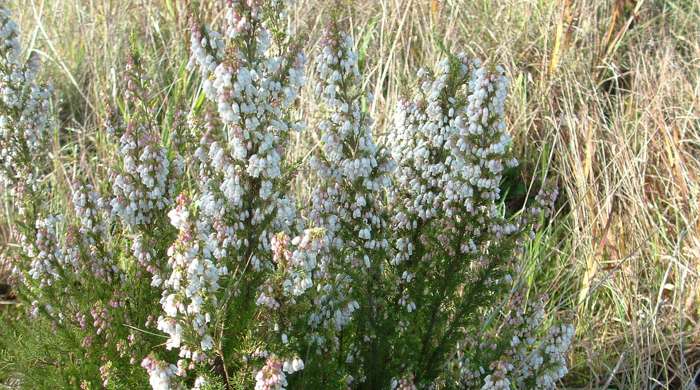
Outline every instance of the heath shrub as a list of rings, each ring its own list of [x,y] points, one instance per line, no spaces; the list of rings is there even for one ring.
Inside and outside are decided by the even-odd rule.
[[[218,26],[192,18],[190,71],[202,82],[186,97],[194,102],[188,110],[164,101],[137,52],[130,58],[102,129],[113,156],[106,174],[84,162],[72,181],[64,184],[51,174],[53,134],[63,134],[52,115],[51,90],[37,82],[38,63],[33,55],[23,62],[17,30],[6,9],[0,9],[0,133],[2,182],[11,211],[14,245],[8,249],[18,296],[27,309],[10,320],[4,347],[16,370],[11,376],[27,387],[136,388],[175,389],[184,388],[326,389],[553,388],[566,373],[566,353],[574,333],[571,327],[554,321],[544,296],[530,297],[521,277],[529,243],[552,213],[557,192],[546,188],[517,211],[506,208],[502,188],[505,170],[517,167],[504,114],[509,82],[503,68],[460,54],[445,53],[444,60],[418,72],[416,82],[398,106],[381,142],[367,108],[372,98],[365,88],[352,37],[332,21],[308,60],[297,35],[287,27],[287,1],[228,1]],[[319,140],[308,152],[290,153],[298,134]],[[300,100],[313,102],[313,117],[301,111]],[[305,82],[314,85],[312,96],[300,95]]]

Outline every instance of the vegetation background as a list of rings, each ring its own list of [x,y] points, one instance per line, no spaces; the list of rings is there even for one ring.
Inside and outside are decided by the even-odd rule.
[[[512,82],[507,108],[509,124],[523,165],[510,180],[510,197],[515,201],[530,188],[532,173],[543,170],[560,185],[559,213],[550,235],[537,237],[527,269],[547,270],[537,287],[559,303],[559,315],[574,322],[576,333],[566,387],[637,389],[685,388],[700,371],[700,64],[700,2],[692,0],[298,0],[291,15],[293,24],[305,35],[308,47],[314,46],[331,15],[351,24],[369,88],[376,95],[371,109],[380,130],[386,124],[397,101],[410,85],[418,68],[435,62],[446,45],[504,65]],[[135,45],[150,65],[168,103],[190,105],[183,97],[191,81],[187,68],[189,44],[188,0],[9,0],[9,6],[22,30],[25,47],[41,53],[46,78],[54,82],[63,132],[55,135],[55,150],[51,150],[57,178],[69,185],[75,167],[94,159],[105,171],[113,151],[100,147],[108,98],[116,94],[116,79]],[[6,245],[12,216],[8,212],[0,225],[0,256]],[[200,12],[219,19],[214,2],[201,1]],[[77,145],[96,145],[88,154],[76,155]],[[314,123],[314,107],[307,103],[308,122]],[[0,283],[7,274],[7,265],[0,263]],[[295,142],[310,142],[302,136]]]

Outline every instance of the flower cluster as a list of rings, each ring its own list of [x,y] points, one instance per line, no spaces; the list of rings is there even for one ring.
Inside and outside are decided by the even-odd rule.
[[[540,190],[535,198],[534,205],[527,210],[530,218],[533,218],[533,232],[542,227],[543,219],[550,218],[554,216],[556,210],[555,208],[555,204],[559,195],[558,188],[552,185],[547,185],[540,189]]]
[[[100,197],[91,184],[77,184],[72,199],[75,214],[80,223],[79,233],[85,236],[89,243],[94,244],[96,235],[98,237],[108,234],[107,224],[108,220],[102,215],[106,205],[104,199]]]
[[[72,197],[73,209],[78,222],[77,227],[69,228],[67,240],[69,255],[74,259],[73,263],[78,264],[86,271],[98,278],[109,282],[113,276],[121,274],[113,260],[113,254],[108,248],[106,244],[110,239],[108,226],[111,221],[109,207],[105,199],[96,192],[91,184],[83,184],[77,183]],[[89,257],[90,261],[84,261],[83,256]]]
[[[255,390],[284,390],[288,384],[286,374],[291,374],[300,371],[304,368],[304,362],[298,357],[288,360],[282,361],[279,357],[272,355],[267,357],[265,364],[255,375]]]
[[[107,309],[102,302],[97,302],[90,311],[91,315],[93,319],[93,326],[96,330],[96,334],[100,334],[105,333],[110,326],[112,321],[109,313]]]
[[[379,253],[387,250],[389,246],[385,231],[388,226],[382,211],[385,191],[390,184],[389,174],[394,166],[384,151],[375,144],[372,134],[372,120],[361,106],[372,98],[363,90],[354,43],[349,35],[338,32],[337,28],[330,28],[324,35],[321,51],[316,59],[317,93],[325,110],[323,118],[319,125],[321,143],[317,153],[311,157],[310,168],[317,174],[318,184],[311,197],[311,206],[308,216],[311,223],[323,232],[322,246],[316,256],[317,268],[313,274],[318,293],[314,297],[314,307],[309,316],[309,325],[316,331],[330,330],[337,333],[350,323],[354,312],[360,307],[358,285],[364,284],[368,274],[375,272],[381,266]],[[325,340],[320,333],[310,335],[317,343],[323,345]]]
[[[124,78],[125,89],[123,96],[125,105],[129,112],[125,114],[112,113],[106,125],[109,133],[118,138],[117,150],[119,166],[111,171],[112,195],[109,205],[111,209],[111,216],[119,220],[131,239],[132,254],[141,268],[152,275],[152,285],[158,286],[164,277],[164,263],[162,254],[156,252],[158,237],[153,236],[153,228],[164,222],[168,210],[174,201],[177,181],[184,171],[184,161],[176,147],[180,122],[176,120],[169,126],[156,120],[152,99],[148,92],[152,89],[152,81],[145,76],[140,61],[135,57],[131,57],[128,62]],[[169,131],[170,146],[160,137],[165,126]]]
[[[492,68],[461,54],[442,60],[434,71],[421,69],[418,73],[421,88],[414,98],[398,103],[388,146],[397,165],[389,199],[393,207],[392,226],[397,230],[391,260],[394,279],[391,284],[397,286],[394,301],[410,314],[427,310],[440,319],[440,299],[446,299],[458,302],[466,298],[473,299],[477,291],[463,297],[448,291],[461,288],[462,283],[489,284],[495,287],[510,278],[506,256],[502,256],[502,245],[510,243],[521,231],[522,227],[503,218],[499,211],[500,184],[504,167],[517,164],[508,151],[510,139],[505,127],[504,106],[508,82],[501,67]],[[425,283],[447,286],[444,292],[436,296],[423,290]],[[411,330],[401,322],[402,334],[410,334]],[[426,346],[432,336],[426,334],[422,343]],[[436,325],[432,320],[428,330]]]
[[[508,362],[510,374],[513,383],[520,387],[527,385],[534,378],[536,387],[542,389],[553,389],[558,381],[567,373],[565,354],[569,347],[573,336],[573,329],[571,325],[556,324],[547,329],[545,337],[538,337],[545,317],[544,297],[535,305],[528,307],[523,304],[523,298],[515,295],[514,302],[515,307],[507,323],[511,327],[515,330],[509,348],[506,352],[507,358],[501,362]],[[530,308],[530,312],[524,311]]]
[[[282,232],[272,237],[271,241],[272,259],[277,269],[284,273],[284,279],[280,281],[281,293],[280,299],[285,298],[293,299],[301,295],[313,286],[312,275],[317,266],[318,256],[327,246],[326,237],[321,228],[304,229],[302,234],[290,240],[289,236]],[[279,305],[272,294],[266,294],[263,290],[256,304],[278,309]]]
[[[210,330],[214,325],[214,311],[226,318],[238,318],[236,312],[228,313],[230,305],[246,305],[250,302],[235,303],[241,277],[247,284],[243,287],[262,291],[255,301],[260,308],[273,309],[279,306],[274,297],[264,294],[265,274],[281,266],[277,238],[282,234],[290,234],[299,223],[293,201],[286,191],[288,179],[283,176],[282,160],[290,133],[302,127],[289,116],[304,81],[303,69],[305,62],[303,54],[293,46],[287,49],[272,40],[270,15],[278,15],[283,4],[245,1],[228,1],[223,35],[210,28],[193,27],[191,67],[198,67],[204,81],[203,86],[204,95],[217,109],[217,117],[207,114],[203,125],[197,121],[197,113],[193,113],[192,128],[202,129],[199,145],[192,156],[197,179],[191,202],[181,197],[176,207],[169,212],[171,223],[181,232],[169,251],[168,276],[163,282],[162,307],[165,313],[158,319],[158,328],[169,335],[167,348],[179,348],[181,357],[202,363],[210,354],[215,342]],[[227,274],[228,269],[237,269],[242,274],[227,276],[225,288],[219,289],[219,277]]]
[[[193,199],[201,211],[200,227],[209,231],[210,246],[219,260],[231,255],[231,251],[254,251],[250,263],[258,270],[270,264],[262,264],[266,260],[255,253],[269,251],[271,237],[274,231],[288,232],[295,219],[292,201],[284,194],[281,162],[289,132],[301,126],[289,118],[289,109],[296,99],[304,81],[303,68],[305,61],[303,54],[293,48],[279,55],[274,52],[265,14],[276,5],[264,5],[260,2],[230,1],[226,13],[225,35],[206,29],[194,28],[192,36],[192,63],[198,66],[203,77],[205,94],[217,107],[221,126],[210,122],[195,154],[199,167],[199,194]],[[254,230],[258,236],[250,236]]]
[[[23,235],[23,245],[24,253],[31,262],[28,273],[32,280],[38,281],[40,287],[52,285],[54,281],[64,277],[74,278],[84,271],[97,278],[109,282],[113,276],[119,274],[118,270],[112,259],[112,254],[105,248],[104,244],[108,239],[106,211],[105,203],[89,185],[79,185],[73,195],[73,203],[75,216],[78,220],[77,225],[66,224],[66,218],[62,215],[52,215],[37,220],[33,232],[33,236]],[[64,241],[59,239],[65,237]]]
[[[255,377],[256,383],[255,390],[280,390],[285,389],[288,384],[287,381],[286,376],[283,370],[283,362],[273,356],[268,358],[265,364],[258,372]]]
[[[0,6],[0,174],[0,184],[12,193],[27,190],[35,191],[42,167],[40,156],[46,155],[48,133],[51,125],[49,101],[50,91],[47,87],[38,84],[36,78],[39,67],[38,56],[34,52],[26,62],[22,60],[18,28],[5,6]]]
[[[505,130],[504,105],[508,83],[502,68],[496,67],[494,74],[476,60],[469,60],[464,54],[441,62],[434,74],[422,69],[418,75],[421,80],[421,93],[416,100],[399,103],[396,113],[391,149],[398,166],[396,175],[397,187],[396,200],[401,201],[404,210],[395,216],[395,223],[399,226],[410,228],[418,223],[439,216],[450,218],[459,217],[459,212],[465,211],[482,224],[496,216],[495,203],[500,197],[499,185],[504,166],[511,166],[518,163],[507,155],[510,138]],[[502,228],[491,225],[488,230],[498,231]]]
[[[151,356],[147,356],[142,362],[141,365],[147,372],[149,376],[149,382],[153,390],[172,390],[173,388],[171,381],[176,374],[178,369],[177,366],[160,361]]]
[[[567,373],[565,354],[570,345],[574,330],[571,325],[561,324],[554,324],[547,328],[543,327],[545,316],[545,297],[541,297],[534,305],[527,304],[522,294],[515,294],[506,307],[508,313],[498,334],[488,336],[478,339],[470,335],[458,346],[455,358],[448,363],[457,374],[455,380],[460,386],[474,388],[479,386],[484,390],[521,388],[554,389],[558,381]]]
[[[348,35],[336,32],[328,32],[324,39],[322,52],[317,59],[316,71],[319,81],[315,91],[321,98],[327,111],[325,117],[318,126],[321,132],[321,151],[312,158],[310,166],[319,176],[319,186],[312,196],[312,208],[309,219],[326,230],[330,240],[336,249],[346,244],[353,248],[358,247],[368,251],[388,248],[388,241],[380,234],[386,227],[386,222],[381,214],[383,192],[390,184],[389,173],[394,165],[375,144],[372,135],[371,119],[361,108],[364,99],[370,100],[362,91],[362,84],[352,40]],[[344,242],[338,235],[342,222],[351,225],[355,232]],[[363,256],[350,262],[368,267]]]
[[[473,307],[491,305],[484,294],[506,290],[504,283],[509,281],[510,263],[522,227],[505,219],[499,210],[501,180],[504,167],[516,164],[508,149],[510,138],[506,132],[504,106],[508,82],[502,68],[488,66],[461,54],[445,58],[433,71],[423,69],[418,72],[420,89],[414,98],[398,103],[388,146],[397,165],[389,197],[393,216],[391,222],[396,234],[390,261],[391,286],[396,286],[390,303],[404,308],[409,318],[397,318],[398,326],[397,341],[417,332],[424,333],[417,345],[406,344],[402,351],[423,363],[423,369],[432,370],[437,356],[423,357],[433,343],[447,344],[449,339],[457,340],[463,319],[446,311],[444,307],[455,307],[458,313],[469,305]],[[443,334],[435,334],[436,329],[445,328],[455,329]],[[425,290],[426,285],[441,286],[438,291]],[[420,320],[426,313],[431,320],[423,325]]]
[[[130,125],[119,140],[119,154],[123,161],[123,171],[114,176],[113,185],[114,196],[111,201],[112,213],[120,218],[125,225],[133,228],[151,223],[155,213],[163,210],[170,205],[172,201],[170,197],[171,191],[169,187],[168,178],[170,174],[170,163],[165,148],[159,144],[155,130]]]
[[[36,221],[36,235],[31,240],[27,237],[23,237],[23,245],[24,251],[28,258],[32,260],[28,273],[31,278],[38,283],[39,287],[51,286],[57,280],[61,278],[61,272],[63,272],[63,267],[67,265],[71,267],[74,265],[66,264],[66,257],[61,244],[58,240],[60,233],[57,226],[60,222],[62,218],[59,216],[51,216]]]
[[[177,348],[181,358],[190,359],[196,362],[203,362],[215,345],[210,328],[213,314],[213,309],[217,307],[217,298],[215,294],[219,289],[219,277],[228,273],[225,266],[218,267],[213,262],[209,251],[200,249],[199,240],[195,237],[187,208],[189,200],[183,195],[179,195],[176,207],[168,214],[173,225],[180,230],[178,239],[168,250],[168,268],[171,274],[162,283],[163,289],[161,304],[165,314],[158,318],[158,329],[168,334],[167,349]]]

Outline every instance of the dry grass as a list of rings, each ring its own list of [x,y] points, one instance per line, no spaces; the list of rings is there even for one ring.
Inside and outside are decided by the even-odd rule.
[[[467,51],[484,59],[505,64],[513,81],[508,111],[511,128],[523,152],[526,168],[547,170],[561,184],[563,199],[555,243],[546,248],[550,266],[547,290],[559,305],[561,314],[576,321],[577,339],[567,384],[595,388],[611,386],[628,389],[681,388],[699,368],[700,246],[700,4],[691,0],[540,1],[534,0],[481,1],[397,0],[299,0],[291,22],[307,35],[308,46],[314,45],[331,14],[337,16],[354,32],[375,99],[371,109],[381,130],[397,101],[408,87],[417,68],[432,63],[441,56],[441,44]],[[56,151],[58,174],[69,176],[81,159],[103,159],[102,150],[77,159],[72,153],[76,146],[97,140],[106,98],[116,93],[115,82],[133,36],[138,36],[143,50],[159,68],[173,72],[173,88],[178,79],[177,72],[186,61],[187,15],[185,1],[165,0],[17,0],[13,2],[28,41],[42,52],[62,98],[61,117],[70,134]],[[312,117],[314,109],[308,102],[304,107]]]

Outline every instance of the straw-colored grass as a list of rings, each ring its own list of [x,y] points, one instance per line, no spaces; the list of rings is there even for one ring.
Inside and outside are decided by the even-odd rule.
[[[398,99],[411,85],[416,69],[433,64],[442,54],[441,46],[457,48],[487,60],[505,64],[512,81],[508,108],[510,127],[521,153],[525,172],[541,169],[557,180],[562,191],[561,208],[552,230],[554,238],[540,244],[538,264],[546,264],[544,288],[565,318],[573,320],[578,331],[565,386],[631,389],[685,388],[700,367],[700,180],[700,3],[692,0],[643,1],[449,0],[299,0],[290,22],[305,36],[309,47],[314,46],[329,18],[338,16],[354,33],[369,86],[375,96],[372,109],[380,136]],[[161,94],[187,80],[188,11],[185,0],[13,0],[12,4],[27,42],[44,56],[47,75],[56,86],[64,132],[56,151],[56,174],[70,177],[75,167],[89,158],[99,163],[108,156],[99,147],[102,116],[130,46],[135,43],[158,71],[152,76],[171,83]],[[98,145],[90,153],[76,156],[77,145]],[[314,106],[303,105],[313,119]],[[0,238],[7,240],[6,229],[0,229]]]

